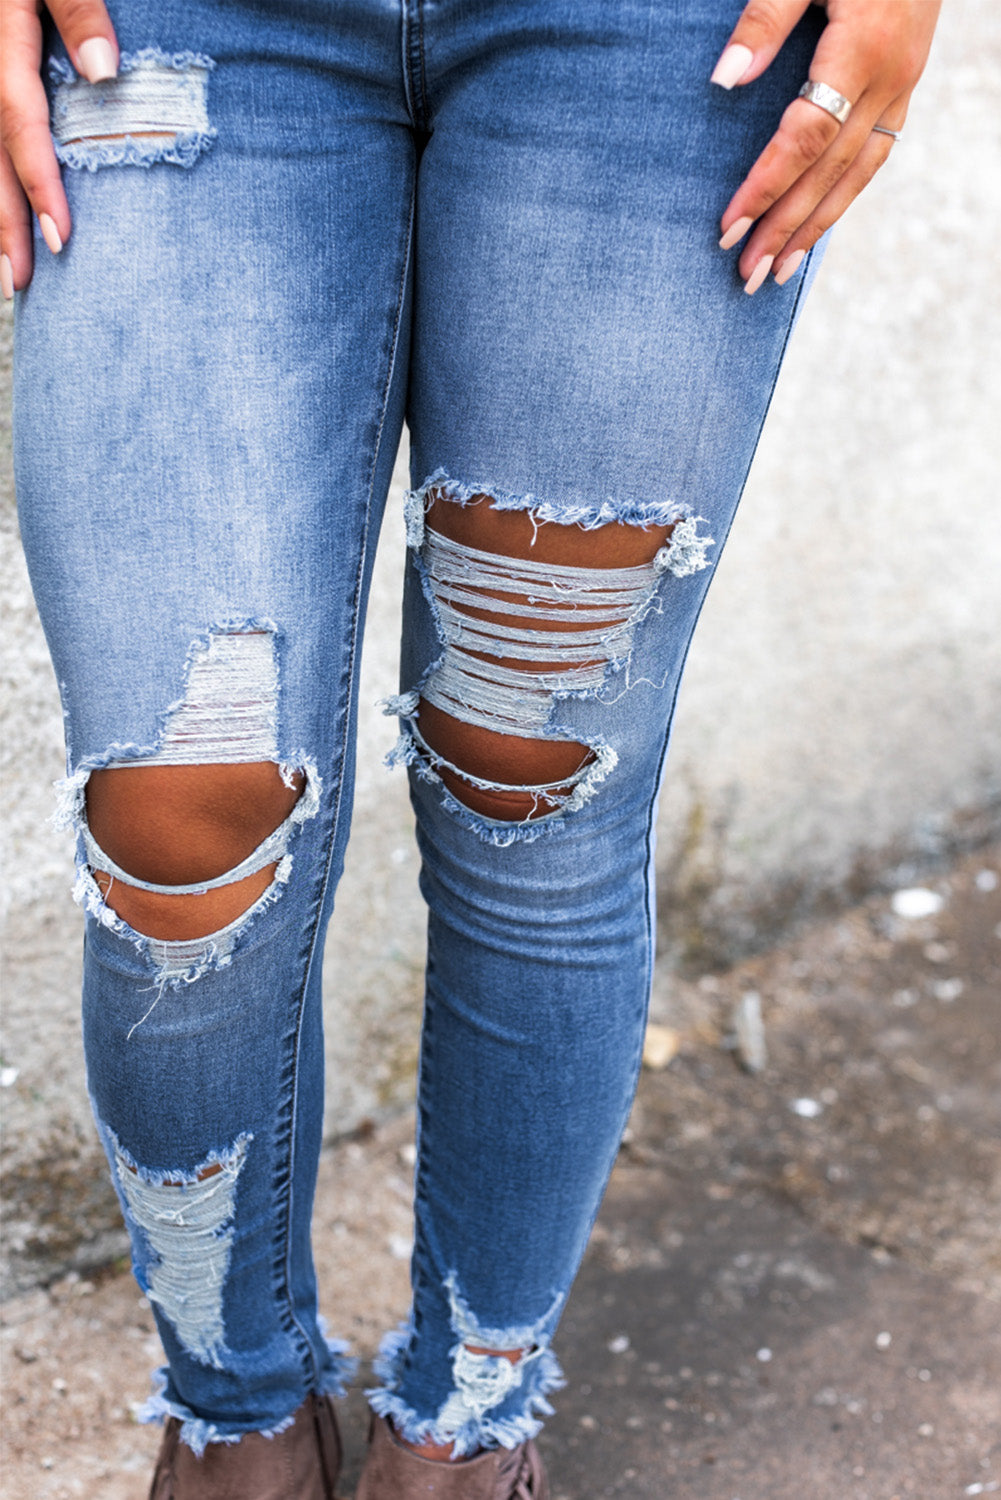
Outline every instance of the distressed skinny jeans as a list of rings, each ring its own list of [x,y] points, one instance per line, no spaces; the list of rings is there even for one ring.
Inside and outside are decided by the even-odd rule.
[[[349,831],[360,638],[380,518],[404,419],[413,455],[397,762],[410,774],[430,926],[421,1061],[412,1316],[384,1342],[372,1404],[410,1437],[454,1442],[457,1455],[533,1434],[561,1377],[551,1342],[616,1153],[636,1084],[651,974],[653,825],[672,714],[689,640],[733,517],[811,265],[749,298],[717,239],[719,214],[805,76],[821,19],[809,15],[763,79],[729,95],[707,81],[741,5],[732,0],[298,0],[272,7],[241,0],[111,0],[124,60],[117,81],[92,86],[76,77],[53,35],[45,80],[75,228],[61,256],[38,249],[35,276],[16,308],[16,474],[24,543],[65,709],[69,761],[61,808],[79,834],[77,896],[86,914],[84,1029],[93,1110],[168,1359],[149,1414],[176,1413],[191,1446],[279,1430],[310,1391],[339,1390],[348,1358],[319,1321],[309,1229],[323,1113],[320,953]],[[113,859],[87,827],[87,781],[97,769],[272,762],[301,793],[290,815],[238,866],[169,893],[205,890],[274,867],[264,893],[220,931],[183,941],[142,934],[114,911],[114,884],[159,890]],[[538,536],[662,528],[653,560],[624,567],[505,555],[430,525],[431,507],[522,513]],[[507,767],[481,767],[428,731],[432,714],[512,748]],[[518,774],[519,745],[577,746],[576,766],[550,780]],[[517,818],[483,799],[520,794]]]

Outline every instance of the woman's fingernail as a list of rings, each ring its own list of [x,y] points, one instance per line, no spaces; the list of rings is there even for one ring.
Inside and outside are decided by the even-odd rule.
[[[46,244],[53,254],[57,254],[63,249],[63,242],[54,221],[50,215],[43,213],[38,216],[39,226]]]
[[[732,89],[746,73],[752,62],[754,54],[749,48],[741,44],[730,44],[723,51],[710,77],[710,81],[727,90]]]
[[[750,276],[745,283],[744,290],[746,294],[753,295],[760,287],[768,275],[774,260],[774,256],[768,255],[762,257],[755,266]]]
[[[105,37],[93,37],[82,42],[76,51],[80,70],[88,81],[93,84],[115,78],[117,74],[115,52],[110,42]]]
[[[719,247],[724,250],[728,250],[737,244],[744,236],[750,228],[753,222],[752,217],[744,216],[735,221],[719,240]]]
[[[12,263],[7,255],[3,253],[0,257],[0,289],[5,300],[12,300],[14,293]]]
[[[799,249],[788,257],[775,273],[774,278],[777,285],[783,285],[793,276],[800,266],[806,255],[805,249]]]

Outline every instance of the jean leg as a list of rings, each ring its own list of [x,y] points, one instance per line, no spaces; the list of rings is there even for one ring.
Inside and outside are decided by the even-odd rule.
[[[124,0],[110,8],[126,61],[118,84],[91,88],[74,78],[56,44],[49,86],[75,229],[60,257],[37,254],[35,278],[16,306],[16,479],[28,562],[64,703],[69,748],[63,812],[80,833],[77,894],[86,911],[84,1024],[89,1088],[130,1233],[137,1274],[153,1305],[169,1362],[153,1411],[179,1414],[190,1446],[281,1426],[306,1394],[338,1385],[344,1363],[318,1324],[309,1225],[322,1118],[320,952],[349,827],[358,652],[374,546],[402,419],[407,359],[414,149],[398,75],[398,26],[386,8],[359,3],[319,19],[313,5],[267,8]],[[249,857],[249,865],[274,872],[257,901],[222,928],[183,940],[133,928],[116,912],[117,888],[154,889],[89,839],[86,793],[94,773],[268,763],[302,791],[289,819]],[[167,898],[234,881],[244,865],[165,884]],[[127,133],[161,108],[165,133]]]
[[[739,100],[711,89],[707,79],[735,17],[693,0],[653,7],[623,4],[552,5],[487,7],[472,18],[459,5],[426,45],[431,138],[420,167],[413,397],[413,470],[398,759],[409,765],[429,912],[429,956],[420,1084],[414,1303],[410,1323],[388,1339],[373,1403],[412,1439],[454,1443],[455,1453],[519,1442],[536,1430],[560,1375],[550,1344],[607,1180],[636,1085],[650,982],[654,921],[652,878],[655,811],[677,691],[692,633],[739,499],[810,267],[785,289],[769,285],[751,299],[716,246],[718,214],[802,78],[817,35],[814,17],[804,23],[768,76]],[[511,746],[492,768],[444,747],[430,731],[431,711]],[[626,527],[664,535],[664,546],[629,574],[600,545]],[[580,766],[553,779],[516,773],[538,743],[579,748]],[[504,516],[530,519],[545,542],[545,563],[495,541]],[[471,544],[454,546],[433,519],[445,504],[474,514]],[[517,816],[483,811],[490,798],[523,802]],[[580,534],[599,539],[580,566]]]

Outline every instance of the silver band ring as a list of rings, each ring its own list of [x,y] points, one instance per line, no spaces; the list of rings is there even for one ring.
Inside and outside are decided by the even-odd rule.
[[[880,125],[876,125],[872,127],[872,131],[885,134],[892,137],[895,142],[899,142],[902,137],[902,131],[896,131]]]
[[[800,88],[798,97],[803,98],[816,105],[832,116],[842,126],[851,114],[852,102],[826,83],[808,80]]]

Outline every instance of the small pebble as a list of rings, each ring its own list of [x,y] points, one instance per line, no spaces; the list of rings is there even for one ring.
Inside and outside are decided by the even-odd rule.
[[[917,1429],[919,1436],[926,1437],[932,1437],[935,1431],[933,1423],[927,1422],[923,1422]]]
[[[402,1163],[409,1167],[413,1167],[416,1163],[416,1146],[414,1142],[408,1142],[399,1148],[399,1156]]]
[[[805,1096],[791,1101],[789,1108],[797,1115],[804,1118],[815,1118],[821,1114],[823,1107],[819,1101]]]
[[[773,1356],[772,1351],[768,1346],[759,1348],[756,1352],[756,1357],[759,1362],[766,1363],[771,1361]]]
[[[409,1260],[413,1250],[413,1240],[410,1236],[394,1235],[389,1236],[387,1242],[390,1253],[396,1260]]]
[[[923,949],[923,954],[930,963],[943,964],[949,961],[953,953],[952,947],[944,942],[933,941],[926,944]]]
[[[884,1350],[888,1348],[892,1341],[892,1334],[888,1331],[881,1331],[876,1335],[875,1344],[877,1349]]]
[[[992,869],[985,868],[977,872],[975,879],[975,885],[978,891],[985,892],[992,892],[998,887],[999,879],[997,872]]]
[[[642,1056],[642,1065],[652,1071],[664,1070],[678,1053],[680,1045],[680,1035],[675,1029],[652,1022],[647,1025]]]
[[[932,992],[935,998],[942,1003],[952,1003],[962,995],[964,990],[964,981],[957,977],[936,982],[932,987]]]
[[[17,1067],[9,1066],[5,1066],[0,1069],[0,1087],[5,1088],[11,1087],[16,1081],[19,1076],[20,1071]]]
[[[627,1335],[622,1334],[610,1340],[607,1346],[610,1353],[615,1354],[621,1354],[626,1352],[630,1347],[630,1340]]]
[[[767,1065],[767,1051],[761,1007],[761,997],[757,991],[749,990],[742,995],[733,1010],[732,1022],[736,1038],[737,1057],[746,1071],[753,1073],[762,1072]]]
[[[68,1390],[68,1383],[64,1378],[58,1377],[51,1381],[52,1389],[58,1393],[63,1394]]]
[[[934,915],[941,911],[944,904],[942,896],[928,888],[914,887],[899,890],[892,895],[891,908],[896,916],[907,919],[918,919]]]

